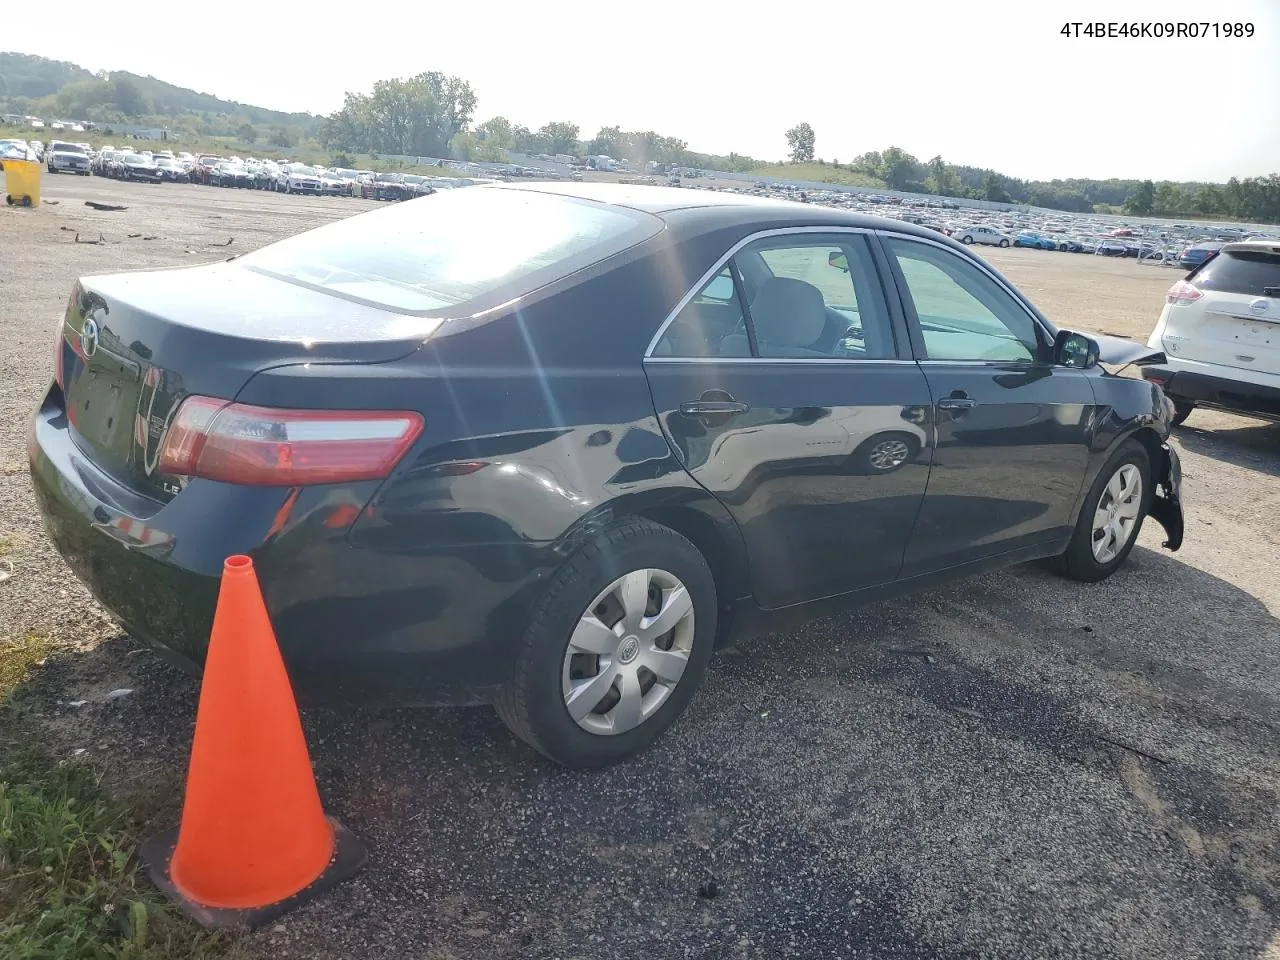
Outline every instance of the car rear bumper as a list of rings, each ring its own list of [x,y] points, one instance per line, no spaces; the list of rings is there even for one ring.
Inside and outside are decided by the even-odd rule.
[[[1171,399],[1207,407],[1242,413],[1280,422],[1280,377],[1274,377],[1278,382],[1276,386],[1245,381],[1185,368],[1186,364],[1180,362],[1177,367],[1172,364],[1143,366],[1142,373],[1146,379],[1157,382]]]
[[[55,548],[103,607],[131,634],[179,664],[198,670],[206,652],[224,558],[241,552],[252,556],[278,641],[299,698],[305,702],[454,703],[482,701],[505,676],[510,645],[527,620],[526,611],[548,571],[524,544],[440,545],[385,550],[351,544],[346,533],[378,485],[301,489],[243,487],[196,480],[168,504],[142,498],[123,488],[80,455],[60,403],[46,400],[32,421],[28,449],[36,500]]]

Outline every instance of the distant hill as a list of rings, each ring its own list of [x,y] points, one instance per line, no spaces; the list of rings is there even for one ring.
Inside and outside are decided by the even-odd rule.
[[[150,77],[119,70],[95,74],[75,64],[20,53],[0,52],[0,112],[28,114],[103,123],[119,122],[144,123],[152,122],[209,135],[231,134],[247,125],[265,128],[284,128],[296,136],[311,136],[318,127],[319,119],[309,114],[283,112],[226,100]]]

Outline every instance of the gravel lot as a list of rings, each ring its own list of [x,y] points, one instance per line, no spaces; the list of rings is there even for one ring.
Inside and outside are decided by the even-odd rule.
[[[312,711],[305,719],[327,805],[370,843],[372,862],[359,877],[254,936],[262,955],[281,958],[728,957],[1280,957],[1280,851],[1276,834],[1280,747],[1280,426],[1198,411],[1176,435],[1186,475],[1188,542],[1177,556],[1160,550],[1157,525],[1149,524],[1124,571],[1090,588],[1026,567],[821,622],[720,654],[688,715],[640,761],[598,774],[565,773],[516,744],[490,711]],[[51,204],[33,212],[0,208],[0,302],[4,303],[0,395],[0,539],[15,573],[0,585],[0,641],[37,631],[69,647],[39,672],[26,703],[60,756],[85,748],[118,792],[163,793],[160,816],[172,816],[194,714],[196,686],[112,628],[44,541],[25,470],[26,419],[47,381],[53,327],[77,274],[212,260],[374,205],[368,202],[56,177],[45,181]],[[982,251],[1059,322],[1145,340],[1174,272],[1124,261],[1026,250]],[[94,213],[83,199],[127,203],[126,212]],[[123,686],[133,694],[103,703],[106,692]]]

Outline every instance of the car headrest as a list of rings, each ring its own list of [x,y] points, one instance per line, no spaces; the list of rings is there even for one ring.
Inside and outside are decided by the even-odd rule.
[[[780,346],[809,347],[822,336],[826,323],[825,301],[820,290],[809,283],[797,279],[776,277],[765,281],[751,303],[750,310],[758,340]]]

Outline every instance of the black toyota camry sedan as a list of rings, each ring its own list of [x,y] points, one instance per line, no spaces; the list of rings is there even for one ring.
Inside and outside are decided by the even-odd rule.
[[[620,760],[652,742],[690,703],[716,644],[977,571],[1045,558],[1074,580],[1101,581],[1124,563],[1148,514],[1176,551],[1182,540],[1179,461],[1166,443],[1172,407],[1158,387],[1112,367],[1160,358],[1141,346],[1056,329],[1010,283],[959,244],[921,227],[821,208],[718,192],[592,184],[485,185],[440,193],[341,221],[224,262],[190,268],[88,277],[75,283],[56,341],[54,376],[34,418],[29,449],[34,484],[50,535],[67,562],[131,633],[194,665],[203,657],[224,557],[251,554],[295,687],[303,699],[374,696],[391,703],[490,699],[516,734],[556,761],[581,768]]]

